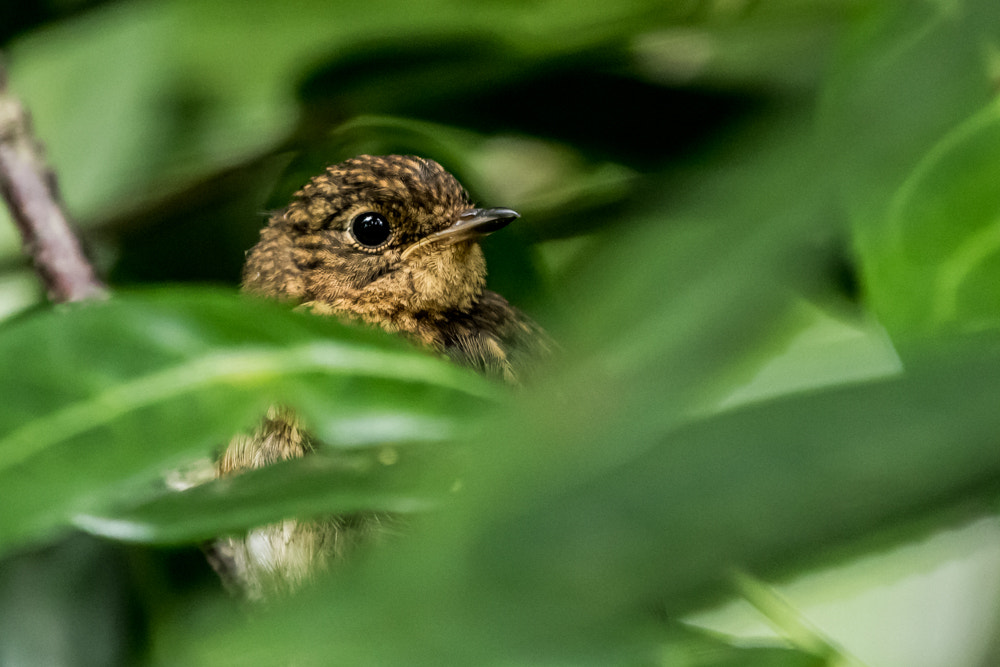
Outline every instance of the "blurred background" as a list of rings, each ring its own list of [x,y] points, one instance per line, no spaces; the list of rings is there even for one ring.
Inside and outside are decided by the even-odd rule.
[[[490,286],[541,322],[564,348],[545,381],[485,415],[469,460],[486,471],[476,499],[428,528],[404,554],[378,560],[359,580],[379,583],[365,590],[343,573],[294,604],[247,615],[228,601],[200,553],[194,527],[180,538],[114,539],[69,520],[71,505],[42,529],[0,534],[0,665],[220,664],[561,664],[966,666],[1000,663],[1000,531],[996,519],[996,333],[1000,327],[1000,187],[1000,106],[1000,10],[987,0],[715,0],[342,2],[334,0],[53,0],[0,5],[0,47],[14,93],[28,108],[91,260],[117,294],[176,293],[211,285],[235,293],[244,256],[269,214],[322,168],[358,154],[408,153],[435,159],[453,172],[481,205],[513,207],[522,219],[485,242]],[[0,213],[0,325],[60,329],[4,210]],[[88,344],[113,358],[117,322],[109,321],[60,372],[66,377],[90,373]],[[46,348],[3,347],[11,397]],[[52,463],[0,472],[36,475],[39,496],[61,483]],[[93,449],[137,446],[124,431]],[[97,478],[73,503],[114,486]],[[8,407],[7,429],[32,417]],[[115,480],[115,503],[134,478]],[[54,410],[62,399],[41,397],[38,405]]]

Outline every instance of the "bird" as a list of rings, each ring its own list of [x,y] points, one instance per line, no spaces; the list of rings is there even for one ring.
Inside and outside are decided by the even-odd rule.
[[[520,385],[554,346],[541,327],[497,293],[486,289],[486,262],[478,240],[511,224],[520,214],[508,208],[476,208],[460,182],[436,161],[411,155],[360,155],[329,167],[298,190],[286,207],[274,212],[245,260],[241,287],[250,294],[290,302],[307,311],[397,333],[422,348],[510,385]],[[220,538],[209,550],[209,559],[228,587],[249,599],[262,599],[293,591],[362,544],[373,542],[394,522],[387,515],[364,513],[309,521],[291,519],[250,530],[247,534]],[[272,405],[253,433],[234,436],[216,463],[216,477],[225,478],[281,461],[307,456],[319,447],[291,407]]]

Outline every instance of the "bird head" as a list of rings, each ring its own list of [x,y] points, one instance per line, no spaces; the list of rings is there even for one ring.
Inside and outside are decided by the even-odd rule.
[[[437,162],[413,156],[359,156],[327,168],[297,192],[288,207],[273,214],[257,245],[249,252],[244,271],[244,288],[266,296],[295,299],[333,311],[379,322],[403,316],[431,316],[470,309],[484,290],[486,269],[478,239],[519,217],[510,209],[474,209],[463,186]]]

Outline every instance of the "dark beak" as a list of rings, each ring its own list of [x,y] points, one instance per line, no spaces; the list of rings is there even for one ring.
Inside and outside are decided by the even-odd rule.
[[[510,209],[502,208],[492,208],[490,209],[470,209],[462,212],[452,224],[444,230],[437,232],[429,237],[433,242],[454,243],[477,239],[503,228],[519,217],[518,213]]]
[[[407,248],[401,257],[405,258],[421,247],[431,244],[452,244],[467,241],[474,241],[504,227],[519,217],[518,213],[510,209],[502,208],[480,209],[467,209],[460,213],[451,225],[444,229],[428,236]]]

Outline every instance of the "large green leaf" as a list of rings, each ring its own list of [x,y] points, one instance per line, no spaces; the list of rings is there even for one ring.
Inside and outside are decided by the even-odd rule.
[[[1000,326],[1000,197],[994,176],[1000,171],[1000,106],[993,104],[957,127],[935,146],[901,187],[885,221],[886,244],[878,249],[878,280],[873,282],[875,303],[888,326],[918,335],[949,329],[967,332]]]
[[[486,524],[473,559],[484,581],[496,582],[499,591],[535,598],[560,599],[582,616],[585,608],[602,618],[654,599],[676,614],[724,589],[727,567],[735,564],[766,575],[781,575],[803,559],[818,558],[882,529],[895,528],[927,513],[990,500],[1000,484],[1000,457],[996,454],[1000,417],[993,408],[1000,399],[1000,360],[992,343],[915,367],[902,377],[798,395],[749,406],[687,425],[665,436],[659,444],[560,493],[546,495],[527,512],[515,511],[499,525]]]
[[[518,435],[543,452],[536,457],[516,456],[498,462],[508,473],[490,482],[471,475],[467,502],[423,522],[415,534],[378,554],[363,567],[349,569],[247,623],[218,608],[214,626],[171,625],[173,631],[198,635],[196,660],[183,649],[168,652],[172,659],[207,664],[267,663],[283,656],[314,662],[333,654],[348,662],[430,664],[443,658],[474,664],[550,664],[572,655],[574,664],[606,664],[609,654],[649,651],[658,613],[687,613],[728,591],[731,566],[745,566],[771,576],[843,551],[843,546],[888,531],[910,536],[937,512],[939,524],[990,510],[1000,477],[1000,458],[995,453],[1000,417],[992,408],[1000,396],[1000,358],[993,344],[971,347],[927,361],[903,377],[778,399],[699,421],[670,434],[648,451],[624,456],[622,463],[599,472],[588,472],[561,443],[539,441],[548,435],[529,428]],[[370,638],[389,629],[393,639],[372,644]],[[502,442],[482,451],[485,462]],[[544,479],[563,480],[553,488],[544,488]]]
[[[397,441],[438,440],[455,436],[458,416],[494,390],[472,374],[413,349],[398,339],[294,312],[281,305],[257,302],[227,292],[190,290],[115,297],[109,301],[65,307],[9,325],[0,335],[0,364],[5,379],[0,424],[0,502],[6,509],[0,520],[0,548],[8,549],[23,541],[35,539],[80,513],[95,511],[114,499],[151,493],[150,483],[173,466],[223,445],[239,429],[249,427],[273,401],[301,405],[307,423],[320,438],[333,444],[356,445]]]
[[[1000,195],[992,184],[997,170],[998,120],[995,96],[1000,8],[988,0],[967,0],[960,2],[885,3],[859,24],[853,39],[838,62],[825,95],[823,116],[827,148],[855,227],[855,241],[867,294],[878,317],[900,341],[951,331],[967,331],[1000,327],[996,250]]]

